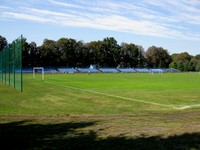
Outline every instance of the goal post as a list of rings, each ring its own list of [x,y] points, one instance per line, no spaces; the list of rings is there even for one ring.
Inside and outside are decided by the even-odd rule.
[[[41,71],[42,75],[42,80],[44,80],[44,68],[42,67],[33,67],[33,79],[35,79],[35,74],[36,70],[41,70],[42,72]]]

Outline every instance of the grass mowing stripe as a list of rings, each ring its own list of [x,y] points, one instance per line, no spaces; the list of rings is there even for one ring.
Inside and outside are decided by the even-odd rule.
[[[167,105],[153,102],[149,102],[147,101],[141,100],[130,98],[119,96],[105,93],[101,92],[93,91],[94,90],[89,90],[81,88],[69,86],[60,84],[47,81],[44,81],[47,83],[61,86],[72,89],[77,90],[88,92],[97,94],[106,96],[111,97],[122,99],[133,101],[137,102],[150,104],[159,106],[171,108],[176,109],[184,109],[184,107],[178,108],[180,107],[176,107],[172,105]]]

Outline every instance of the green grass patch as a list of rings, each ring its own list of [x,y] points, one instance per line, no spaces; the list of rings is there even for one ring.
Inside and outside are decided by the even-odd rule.
[[[7,149],[105,149],[164,149],[200,149],[200,115],[200,75],[197,73],[178,73],[176,74],[94,74],[45,74],[45,81],[41,81],[41,74],[37,74],[36,79],[32,79],[32,74],[24,74],[24,92],[21,93],[9,87],[3,83],[0,83],[0,139],[2,147],[7,147]],[[187,106],[191,106],[184,109],[179,109]]]
[[[129,114],[140,113],[176,111],[172,106],[179,108],[186,106],[198,105],[200,104],[200,75],[196,73],[177,74],[152,74],[90,74],[92,75],[84,74],[45,74],[45,81],[40,80],[39,76],[34,80],[30,74],[24,75],[24,92],[22,93],[15,91],[2,83],[0,85],[1,91],[0,100],[0,115],[7,115],[25,114],[32,115],[67,115],[65,114],[80,115],[82,114],[95,115]],[[198,109],[198,106],[196,107],[192,107],[189,109]]]

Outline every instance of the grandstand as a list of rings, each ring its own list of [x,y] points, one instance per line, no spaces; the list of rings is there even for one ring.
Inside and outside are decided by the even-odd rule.
[[[172,68],[166,69],[167,71],[168,72],[173,72],[171,73],[176,72],[182,72],[180,70]]]
[[[132,73],[136,72],[136,70],[132,68],[119,68],[118,70],[123,73]]]
[[[67,68],[63,67],[59,68],[50,68],[46,67],[48,68],[44,68],[44,72],[47,73],[168,73],[180,72],[179,70],[172,68],[154,68],[150,69],[146,68],[117,68],[119,69],[113,68],[98,68],[100,69],[94,68]],[[24,73],[33,73],[33,69],[31,68],[23,68],[22,71]],[[37,72],[41,72],[41,70],[37,70]]]
[[[135,71],[141,73],[149,73],[151,71],[149,69],[145,68],[136,68]]]
[[[53,68],[44,68],[44,72],[47,73],[57,73],[58,72],[57,69]],[[40,71],[41,71],[41,70],[40,69]]]
[[[78,71],[76,69],[72,68],[58,68],[58,71],[61,73],[77,73]]]
[[[118,73],[120,71],[115,68],[99,68],[100,71],[104,73]]]
[[[164,71],[164,69],[149,69],[149,72],[154,73],[163,73]]]
[[[33,68],[23,68],[22,71],[22,73],[33,73]]]
[[[100,71],[98,69],[94,68],[78,68],[78,70],[77,68],[78,72],[83,73],[99,73]]]

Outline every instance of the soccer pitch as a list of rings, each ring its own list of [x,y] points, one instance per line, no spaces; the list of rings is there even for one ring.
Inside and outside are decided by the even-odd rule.
[[[100,149],[108,150],[145,149],[152,150],[157,149],[161,149],[165,150],[170,149],[200,149],[200,116],[200,73],[165,73],[161,74],[135,73],[121,73],[119,74],[46,74],[43,82],[41,74],[37,74],[35,79],[32,78],[32,74],[24,74],[24,91],[21,93],[9,87],[3,83],[0,83],[0,137],[2,147],[7,146],[8,149]],[[13,144],[7,145],[8,141]]]
[[[142,112],[144,113],[149,112],[159,112],[189,110],[200,109],[200,75],[197,73],[178,73],[176,74],[89,74],[46,74],[44,82],[41,79],[41,74],[37,74],[36,79],[32,79],[32,74],[24,74],[24,93],[19,93],[14,91],[1,83],[2,94],[0,95],[1,103],[1,107],[0,114],[19,114],[42,115],[59,115],[64,114],[81,115],[85,114],[93,115],[132,114]]]

